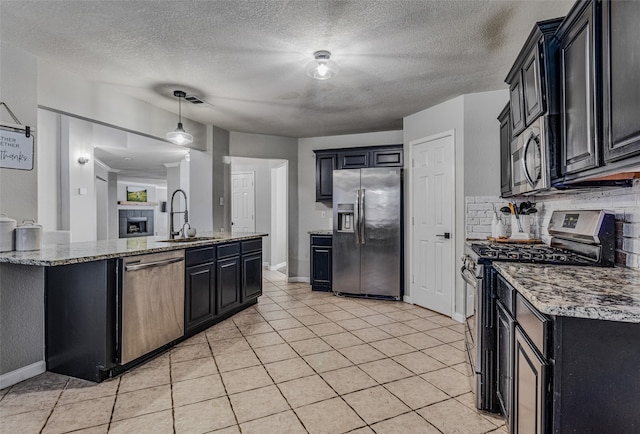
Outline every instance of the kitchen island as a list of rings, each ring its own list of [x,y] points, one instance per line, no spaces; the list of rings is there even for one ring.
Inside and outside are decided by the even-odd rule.
[[[495,276],[492,280],[496,301],[497,344],[496,348],[498,393],[507,408],[510,432],[636,432],[640,424],[640,377],[636,374],[640,361],[640,271],[615,267],[590,267],[494,262]]]
[[[217,233],[189,240],[169,241],[155,237],[75,243],[47,246],[32,252],[8,252],[0,254],[3,270],[16,274],[33,269],[43,270],[45,362],[47,370],[93,381],[101,381],[142,363],[188,337],[256,303],[262,292],[262,238],[266,233]]]

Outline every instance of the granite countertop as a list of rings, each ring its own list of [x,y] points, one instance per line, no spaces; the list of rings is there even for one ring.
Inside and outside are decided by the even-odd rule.
[[[640,271],[621,267],[603,267],[571,266],[493,262],[493,267],[520,293],[535,307],[541,312],[548,315],[640,323]]]
[[[331,229],[327,229],[323,230],[317,230],[309,231],[308,233],[311,235],[333,235],[333,230]]]
[[[130,256],[134,255],[184,249],[189,247],[211,245],[234,241],[248,240],[263,237],[269,235],[264,233],[237,233],[218,232],[199,235],[193,241],[185,242],[166,242],[166,237],[140,237],[124,239],[84,242],[55,245],[43,245],[41,250],[36,251],[12,252],[6,252],[0,253],[0,262],[24,265],[45,266],[55,266]]]

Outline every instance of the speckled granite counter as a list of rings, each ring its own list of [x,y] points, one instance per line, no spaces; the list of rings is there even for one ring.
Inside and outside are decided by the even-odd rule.
[[[309,231],[308,233],[311,235],[333,235],[333,230],[329,229],[325,230],[317,230]]]
[[[640,323],[640,271],[626,268],[612,268],[523,264],[494,262],[493,266],[509,283],[541,312],[548,315]]]
[[[192,247],[218,244],[228,242],[260,238],[269,235],[264,233],[230,233],[216,232],[218,233],[203,234],[195,238],[206,237],[212,237],[208,239],[199,239],[187,242],[162,242],[167,237],[141,237],[125,239],[73,243],[61,245],[44,245],[41,250],[22,252],[6,252],[0,253],[0,262],[25,265],[44,266],[56,266],[143,254],[183,249]]]

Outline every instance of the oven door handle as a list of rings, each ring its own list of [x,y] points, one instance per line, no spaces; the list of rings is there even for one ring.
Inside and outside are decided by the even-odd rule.
[[[475,288],[477,288],[477,281],[475,277],[470,277],[467,275],[471,273],[469,272],[468,272],[467,268],[463,266],[460,271],[461,271],[461,275],[464,281],[471,286]]]

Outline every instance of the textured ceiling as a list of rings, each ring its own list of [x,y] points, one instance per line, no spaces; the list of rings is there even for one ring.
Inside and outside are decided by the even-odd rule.
[[[566,15],[574,1],[306,1],[222,1],[67,1],[1,1],[1,41],[21,48],[92,80],[170,111],[177,111],[172,91],[179,87],[208,101],[213,107],[182,106],[185,117],[233,131],[298,137],[317,136],[400,129],[403,117],[461,94],[504,88],[504,78],[535,22]],[[336,77],[323,83],[305,76],[304,68],[315,50],[328,49],[341,71]]]

